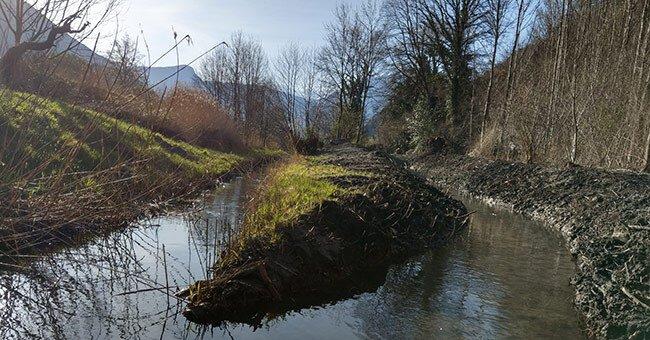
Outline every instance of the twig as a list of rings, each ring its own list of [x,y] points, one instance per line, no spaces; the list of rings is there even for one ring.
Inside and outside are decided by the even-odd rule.
[[[626,287],[621,287],[621,291],[632,300],[636,303],[646,308],[646,309],[650,309],[650,306],[644,303],[635,296],[630,292],[628,291]]]
[[[627,227],[631,229],[639,230],[643,230],[647,231],[650,230],[650,227],[646,226],[634,225],[628,225]]]
[[[114,297],[130,295],[148,292],[155,291],[159,291],[163,289],[166,289],[168,292],[170,287],[155,287],[151,288],[143,289],[132,291],[123,292],[118,294],[115,294]],[[176,288],[179,288],[177,285]]]
[[[166,254],[165,246],[163,243],[162,247],[163,255],[163,261],[165,273],[166,286],[167,300],[167,305],[169,308],[170,304],[169,282],[167,265]]]

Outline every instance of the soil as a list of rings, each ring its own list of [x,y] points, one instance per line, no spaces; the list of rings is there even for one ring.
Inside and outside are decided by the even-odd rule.
[[[505,207],[534,219],[542,221],[550,228],[558,231],[564,236],[567,246],[577,262],[577,273],[572,282],[576,290],[575,305],[582,314],[590,336],[602,338],[635,338],[642,339],[650,337],[650,278],[648,270],[650,243],[650,175],[626,171],[610,171],[569,165],[558,169],[535,165],[478,159],[465,156],[434,155],[409,159],[413,169],[426,176],[434,185],[448,190],[459,191],[483,200],[490,204]]]
[[[382,283],[390,264],[405,260],[409,256],[447,242],[467,224],[467,212],[462,203],[448,197],[408,170],[403,162],[398,161],[379,151],[372,151],[348,145],[338,145],[321,150],[320,162],[341,166],[354,171],[373,174],[370,176],[344,176],[328,179],[340,186],[355,193],[324,202],[318,207],[287,225],[276,228],[281,238],[275,242],[250,240],[242,247],[237,248],[237,254],[226,254],[215,266],[212,280],[200,281],[179,295],[191,301],[183,314],[191,320],[199,323],[220,324],[227,321],[243,322],[257,326],[263,318],[289,311],[303,305],[302,300],[315,305],[355,294],[377,288]]]

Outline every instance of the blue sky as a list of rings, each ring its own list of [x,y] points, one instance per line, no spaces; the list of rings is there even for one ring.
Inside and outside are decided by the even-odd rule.
[[[282,46],[290,42],[297,42],[309,47],[319,46],[323,38],[323,25],[332,19],[332,13],[338,2],[334,0],[188,0],[184,1],[162,0],[124,0],[124,4],[120,11],[119,20],[110,22],[102,28],[103,37],[99,47],[103,51],[110,49],[115,26],[119,25],[120,34],[128,33],[134,38],[143,30],[151,51],[152,57],[156,57],[173,45],[173,28],[181,37],[188,33],[194,41],[192,46],[184,44],[180,51],[181,63],[186,63],[221,41],[227,40],[231,33],[237,30],[242,30],[262,43],[268,55],[272,58]],[[176,65],[175,56],[169,56],[155,66]]]

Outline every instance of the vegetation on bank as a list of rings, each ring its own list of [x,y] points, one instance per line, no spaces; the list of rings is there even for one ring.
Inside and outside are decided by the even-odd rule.
[[[392,73],[387,103],[379,114],[377,142],[392,150],[405,151],[415,148],[424,152],[442,152],[435,138],[443,138],[447,143],[445,150],[491,158],[559,165],[571,163],[589,166],[650,171],[650,86],[650,15],[650,2],[645,0],[609,1],[477,0],[445,2],[422,0],[387,0],[386,5],[387,24],[391,33],[388,41]]]
[[[214,183],[218,177],[230,172],[250,159],[278,156],[276,150],[264,149],[238,154],[200,147],[168,137],[135,124],[109,116],[103,113],[25,93],[5,91],[0,94],[0,215],[4,218],[0,230],[0,249],[10,249],[18,253],[33,245],[72,235],[71,230],[96,230],[120,226],[138,217],[150,207],[149,203],[192,194]]]
[[[300,216],[307,214],[316,209],[325,201],[341,199],[358,191],[352,188],[342,186],[336,183],[335,178],[352,177],[362,177],[371,178],[373,174],[348,169],[335,165],[320,163],[317,157],[303,157],[297,156],[289,161],[270,170],[269,175],[265,180],[247,214],[242,229],[242,234],[238,242],[245,243],[250,238],[264,239],[270,242],[277,242],[280,237],[279,228],[290,227],[297,222]]]
[[[4,142],[1,157],[3,168],[12,171],[1,171],[3,183],[18,181],[34,169],[40,168],[39,173],[46,176],[55,175],[63,171],[95,171],[109,168],[119,163],[140,160],[146,160],[151,169],[162,173],[178,170],[191,179],[206,175],[220,175],[230,170],[244,158],[238,155],[202,148],[173,139],[131,123],[108,116],[102,113],[47,99],[30,94],[7,92],[0,102],[0,129]]]
[[[460,202],[449,198],[409,172],[386,155],[346,145],[329,148],[323,155],[316,157],[297,157],[271,170],[251,205],[247,206],[247,216],[237,237],[214,267],[213,278],[198,282],[179,294],[191,301],[185,315],[194,322],[218,323],[225,320],[255,323],[256,318],[276,309],[319,292],[346,291],[359,288],[356,276],[385,271],[388,265],[420,250],[446,242],[464,225],[466,211]]]

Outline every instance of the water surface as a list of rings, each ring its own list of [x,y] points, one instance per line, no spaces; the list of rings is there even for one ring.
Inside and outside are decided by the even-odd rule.
[[[143,222],[141,226],[118,232],[80,248],[66,250],[33,263],[22,270],[0,272],[0,338],[149,339],[332,339],[527,338],[582,338],[576,313],[572,306],[573,289],[570,285],[574,265],[560,238],[538,225],[510,213],[496,211],[470,200],[464,200],[472,214],[471,225],[459,240],[442,249],[438,249],[391,268],[382,286],[377,290],[329,305],[303,309],[266,321],[261,329],[235,324],[214,328],[189,323],[180,313],[184,304],[168,294],[166,287],[171,286],[171,292],[209,275],[209,269],[235,232],[242,218],[241,206],[246,203],[254,179],[239,178],[226,185],[185,213],[176,213]]]

